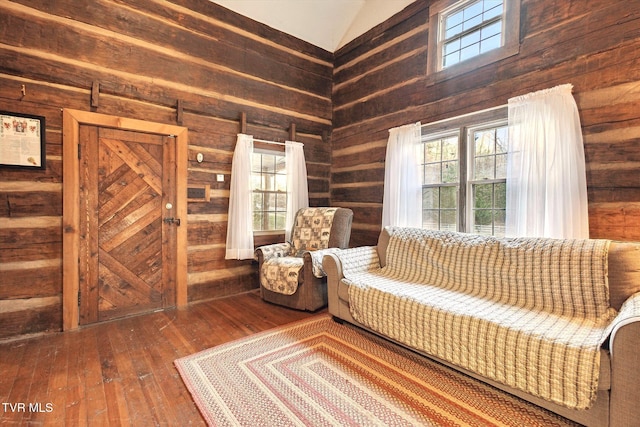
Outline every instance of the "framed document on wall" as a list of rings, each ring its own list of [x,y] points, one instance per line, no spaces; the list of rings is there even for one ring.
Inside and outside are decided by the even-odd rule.
[[[45,169],[46,152],[45,149],[45,118],[40,116],[0,111],[0,167],[22,168],[35,169]]]

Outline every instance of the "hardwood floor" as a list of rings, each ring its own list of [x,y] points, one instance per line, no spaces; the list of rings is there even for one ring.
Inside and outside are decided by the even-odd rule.
[[[76,426],[125,425],[145,426],[158,425],[204,425],[204,421],[173,364],[174,359],[226,342],[311,316],[316,314],[296,311],[263,302],[257,291],[241,295],[194,304],[183,310],[168,310],[90,326],[74,331],[25,340],[0,344],[0,425],[72,425]]]

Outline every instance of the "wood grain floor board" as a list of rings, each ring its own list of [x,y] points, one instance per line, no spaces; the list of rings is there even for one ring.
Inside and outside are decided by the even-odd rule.
[[[22,340],[0,343],[0,399],[7,404],[0,407],[0,425],[71,425],[78,426],[111,425],[204,425],[204,421],[173,364],[176,359],[223,343],[315,315],[289,309],[263,302],[256,291],[230,297],[193,304],[182,310],[172,309],[84,327],[78,330]]]

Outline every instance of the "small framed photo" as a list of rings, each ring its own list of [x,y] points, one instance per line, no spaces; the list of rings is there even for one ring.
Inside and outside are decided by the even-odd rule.
[[[46,154],[45,141],[45,118],[40,116],[0,111],[0,167],[38,169],[45,169]]]

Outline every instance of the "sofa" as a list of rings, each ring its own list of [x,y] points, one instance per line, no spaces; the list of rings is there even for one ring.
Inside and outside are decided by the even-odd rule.
[[[356,247],[324,255],[323,264],[327,277],[329,313],[337,320],[349,322],[586,426],[640,426],[640,244],[594,239],[499,238],[460,233],[388,226],[381,232],[377,246]]]

